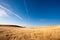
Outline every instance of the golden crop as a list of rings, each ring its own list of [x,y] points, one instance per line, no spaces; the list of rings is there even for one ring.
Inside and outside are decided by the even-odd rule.
[[[48,27],[36,28],[24,28],[12,27],[0,27],[0,40],[60,40],[60,27]]]

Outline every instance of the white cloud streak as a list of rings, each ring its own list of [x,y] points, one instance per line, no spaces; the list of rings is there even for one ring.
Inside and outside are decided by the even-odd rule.
[[[7,8],[1,5],[0,4],[0,8],[4,9],[5,10],[6,10],[11,13],[17,17],[21,20],[23,20],[23,18],[18,15]]]
[[[8,16],[6,11],[0,8],[0,16],[4,17],[7,16]]]
[[[28,12],[28,11],[25,0],[24,0],[24,4],[26,11],[27,14]]]
[[[28,16],[28,21],[30,19],[29,12],[27,7],[26,0],[24,0],[24,4],[27,16]]]

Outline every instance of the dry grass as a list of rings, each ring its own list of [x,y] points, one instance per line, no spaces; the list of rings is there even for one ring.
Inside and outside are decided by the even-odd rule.
[[[24,28],[12,27],[0,27],[0,40],[60,40],[60,27],[48,27],[44,28],[46,27],[38,28]]]

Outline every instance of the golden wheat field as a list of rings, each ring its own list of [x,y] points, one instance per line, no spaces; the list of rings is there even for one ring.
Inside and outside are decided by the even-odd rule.
[[[13,27],[6,27],[2,26],[2,28],[0,25],[0,40],[60,40],[60,26],[51,27],[47,27],[35,28],[25,28]]]

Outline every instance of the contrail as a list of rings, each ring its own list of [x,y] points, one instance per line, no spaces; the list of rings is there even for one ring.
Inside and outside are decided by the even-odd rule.
[[[28,21],[30,17],[28,13],[29,13],[26,3],[26,1],[24,0],[24,4],[26,12],[28,16]]]
[[[0,6],[3,10],[4,9],[13,14],[21,20],[23,20],[22,17],[21,17],[15,13],[6,8],[1,5]]]
[[[25,0],[24,1],[24,5],[27,13],[28,13],[28,11]]]

